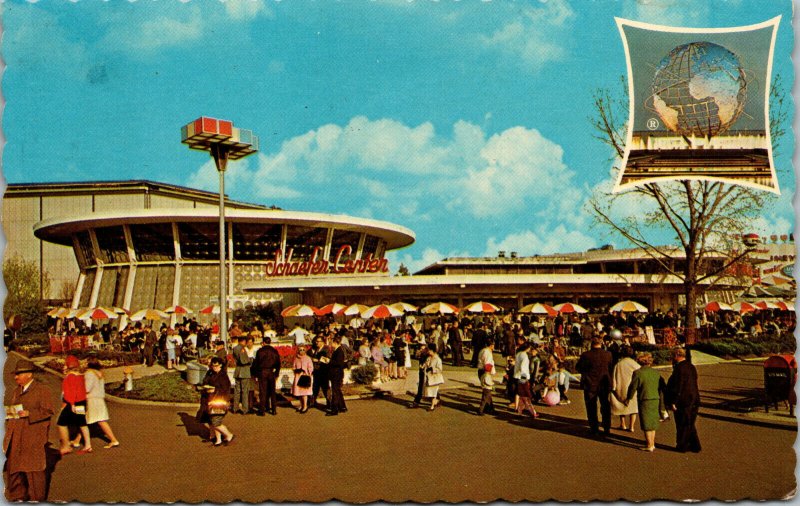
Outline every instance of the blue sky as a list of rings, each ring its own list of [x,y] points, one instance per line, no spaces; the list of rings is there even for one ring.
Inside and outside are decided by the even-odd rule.
[[[2,3],[4,73],[2,87],[5,100],[3,170],[7,182],[148,179],[216,191],[217,177],[209,158],[179,143],[180,126],[201,115],[230,119],[260,136],[261,153],[230,165],[225,188],[232,198],[290,209],[346,214],[391,221],[416,231],[416,244],[389,255],[395,268],[401,261],[415,270],[449,255],[495,255],[498,250],[517,251],[522,255],[577,251],[608,243],[626,245],[595,225],[584,204],[594,188],[612,181],[610,151],[595,138],[589,121],[594,91],[601,86],[619,90],[626,58],[614,17],[676,26],[719,27],[754,24],[781,15],[773,72],[782,76],[787,95],[793,83],[791,1],[738,0],[695,2],[668,0],[642,2],[561,0],[502,2],[472,1],[254,1],[248,0],[84,2],[9,2]],[[753,226],[763,232],[784,233],[794,229],[792,143],[787,137],[775,156],[783,193]]]

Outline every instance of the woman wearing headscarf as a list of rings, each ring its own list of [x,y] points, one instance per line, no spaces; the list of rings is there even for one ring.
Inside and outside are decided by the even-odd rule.
[[[620,417],[620,429],[635,432],[634,425],[636,421],[638,413],[638,405],[637,394],[634,394],[627,405],[622,401],[626,399],[629,386],[634,372],[641,367],[634,358],[634,354],[633,350],[630,346],[626,345],[621,348],[620,353],[621,358],[616,364],[613,371],[612,382],[612,390],[610,394],[611,414]]]
[[[645,352],[638,355],[637,362],[642,366],[633,373],[624,404],[628,404],[636,395],[638,403],[638,409],[641,427],[645,434],[645,445],[641,450],[652,452],[655,448],[655,434],[659,424],[660,406],[661,396],[666,388],[666,384],[662,376],[652,368],[653,358],[651,354]]]

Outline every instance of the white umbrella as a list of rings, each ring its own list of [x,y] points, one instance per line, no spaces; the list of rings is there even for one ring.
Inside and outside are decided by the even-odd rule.
[[[492,313],[500,310],[500,307],[490,303],[482,301],[479,301],[468,305],[463,308],[465,311],[477,313]]]
[[[343,310],[343,314],[348,316],[359,315],[370,308],[366,305],[360,304],[352,304]]]
[[[134,313],[130,316],[130,320],[133,321],[149,320],[152,321],[163,319],[169,319],[169,315],[162,311],[155,309],[143,309]]]

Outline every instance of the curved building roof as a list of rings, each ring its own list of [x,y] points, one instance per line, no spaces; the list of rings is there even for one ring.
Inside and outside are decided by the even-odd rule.
[[[197,209],[154,209],[95,213],[91,213],[80,216],[56,217],[44,220],[34,225],[34,234],[37,238],[59,244],[72,246],[72,234],[94,228],[135,224],[195,222],[218,223],[219,219],[218,209],[210,207]],[[281,224],[330,228],[363,232],[376,236],[385,241],[387,249],[394,249],[407,246],[415,242],[415,234],[408,228],[388,222],[349,216],[310,212],[263,209],[226,209],[226,222],[272,225]]]

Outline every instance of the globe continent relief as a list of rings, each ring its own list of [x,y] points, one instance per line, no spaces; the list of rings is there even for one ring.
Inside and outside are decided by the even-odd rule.
[[[732,126],[741,114],[746,101],[746,84],[745,73],[737,56],[726,48],[710,42],[694,42],[678,46],[662,59],[656,69],[651,89],[650,108],[655,111],[669,130],[685,136],[713,136],[724,132]]]

